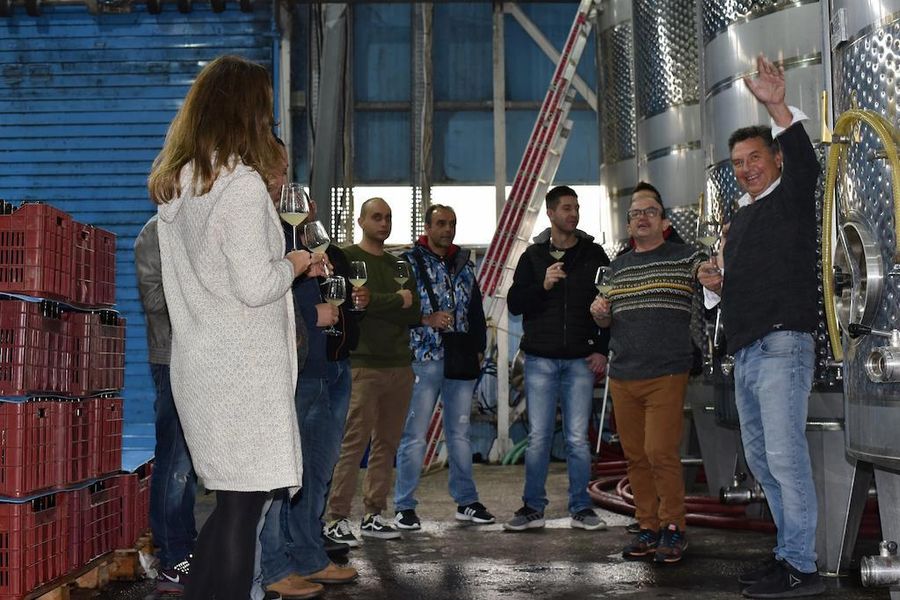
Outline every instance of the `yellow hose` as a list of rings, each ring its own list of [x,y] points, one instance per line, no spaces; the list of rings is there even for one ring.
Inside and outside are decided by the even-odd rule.
[[[852,109],[843,113],[836,121],[833,134],[835,138],[849,141],[834,144],[826,162],[825,191],[823,210],[822,257],[824,300],[828,332],[834,358],[838,361],[843,361],[843,348],[834,305],[834,291],[832,249],[835,189],[838,166],[849,144],[851,129],[856,123],[865,123],[873,129],[880,139],[892,170],[892,189],[895,238],[894,265],[900,264],[900,254],[897,249],[900,238],[900,160],[897,148],[896,131],[889,121],[879,114],[869,110]]]

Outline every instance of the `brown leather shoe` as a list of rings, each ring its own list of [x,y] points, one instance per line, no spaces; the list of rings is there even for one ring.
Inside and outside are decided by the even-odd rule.
[[[283,598],[290,599],[301,599],[312,598],[320,595],[324,588],[321,584],[312,582],[296,574],[289,574],[288,576],[266,587],[267,591],[271,591],[279,593]]]
[[[337,565],[333,563],[329,563],[325,568],[315,573],[305,576],[310,581],[325,584],[340,584],[349,583],[357,579],[358,573],[356,569],[352,567],[346,567]]]

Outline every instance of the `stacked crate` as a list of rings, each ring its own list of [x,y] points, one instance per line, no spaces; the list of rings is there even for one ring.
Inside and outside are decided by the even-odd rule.
[[[119,475],[121,465],[125,337],[125,321],[111,308],[115,298],[115,234],[74,221],[71,216],[44,203],[24,204],[15,210],[3,202],[0,211],[0,447],[0,600],[21,598],[30,591],[88,563],[96,557],[133,542],[122,535],[132,535],[139,523],[134,515],[140,493],[138,475]],[[126,515],[134,521],[123,526]]]

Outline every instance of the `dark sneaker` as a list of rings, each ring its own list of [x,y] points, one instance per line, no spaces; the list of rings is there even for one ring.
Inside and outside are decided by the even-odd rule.
[[[480,502],[475,502],[468,505],[462,506],[458,506],[457,510],[455,514],[455,519],[459,521],[469,521],[476,524],[490,524],[495,522],[495,518]]]
[[[397,528],[405,530],[421,530],[421,522],[414,509],[407,509],[396,512],[394,523]]]
[[[333,542],[345,544],[351,548],[359,546],[359,540],[353,534],[348,519],[338,519],[327,523],[323,534]]]
[[[632,522],[627,525],[625,529],[626,533],[632,534],[634,535],[639,534],[641,530],[639,522]]]
[[[579,528],[591,531],[606,529],[607,525],[605,521],[598,516],[593,509],[588,508],[580,510],[576,513],[571,515],[570,524],[570,528]]]
[[[779,560],[773,555],[767,558],[764,562],[750,570],[741,573],[738,578],[738,582],[742,585],[749,586],[760,581],[775,571],[778,567]]]
[[[684,531],[674,524],[670,524],[662,530],[654,557],[654,562],[668,564],[679,562],[682,558],[683,552],[687,549],[688,545]]]
[[[512,519],[503,524],[503,528],[509,531],[522,531],[533,528],[543,528],[545,525],[544,514],[525,505],[517,511]]]
[[[802,573],[785,561],[779,561],[775,569],[766,577],[743,590],[743,596],[750,598],[762,598],[766,599],[779,598],[794,598],[821,595],[825,590],[824,584],[817,572],[807,573]]]
[[[623,550],[622,555],[624,559],[631,560],[642,559],[655,552],[659,539],[658,532],[650,529],[642,529]]]
[[[335,541],[325,535],[323,530],[322,537],[324,551],[331,557],[344,556],[350,551],[350,544]]]
[[[383,519],[380,514],[368,513],[363,519],[361,525],[361,536],[385,540],[392,539],[396,539],[401,537],[400,532]]]
[[[189,558],[178,563],[171,568],[159,569],[156,581],[156,592],[164,594],[182,594],[189,578],[190,567]]]

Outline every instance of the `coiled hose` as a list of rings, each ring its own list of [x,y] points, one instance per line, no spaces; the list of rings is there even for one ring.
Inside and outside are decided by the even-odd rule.
[[[835,185],[840,162],[849,146],[852,128],[859,123],[865,123],[874,130],[880,139],[893,174],[892,184],[893,214],[895,237],[894,265],[900,264],[900,252],[897,247],[900,240],[900,171],[900,159],[897,148],[897,132],[890,122],[881,115],[870,110],[852,109],[843,113],[835,124],[833,134],[848,140],[843,142],[834,142],[826,164],[824,206],[823,204],[822,264],[823,286],[827,328],[833,355],[836,361],[843,361],[842,342],[834,304],[834,281],[832,247],[835,196]]]

